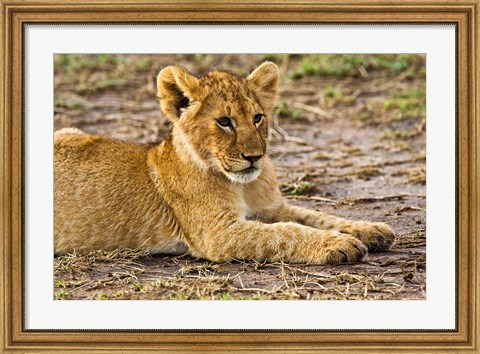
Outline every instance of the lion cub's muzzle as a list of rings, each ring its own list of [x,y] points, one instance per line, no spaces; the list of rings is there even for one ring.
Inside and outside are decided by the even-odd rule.
[[[243,183],[247,183],[252,181],[256,179],[261,173],[262,165],[264,154],[252,155],[246,155],[242,153],[241,155],[242,159],[236,159],[226,158],[227,166],[224,167],[224,174],[231,180],[235,182]]]

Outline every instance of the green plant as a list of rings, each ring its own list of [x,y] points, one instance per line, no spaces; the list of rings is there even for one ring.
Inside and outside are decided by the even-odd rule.
[[[295,184],[293,189],[290,193],[293,195],[302,195],[307,194],[307,193],[311,188],[312,187],[310,183],[308,182],[301,182],[297,184]]]

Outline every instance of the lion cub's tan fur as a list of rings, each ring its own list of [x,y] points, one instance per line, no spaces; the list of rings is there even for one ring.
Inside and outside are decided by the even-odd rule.
[[[161,144],[154,146],[133,144],[103,136],[90,135],[73,128],[59,130],[55,135],[55,254],[61,254],[73,251],[146,247],[153,253],[185,253],[215,261],[246,259],[293,262],[330,263],[358,261],[364,258],[368,250],[380,250],[390,248],[395,236],[386,224],[346,220],[322,213],[288,205],[280,193],[273,165],[267,155],[268,126],[276,100],[278,76],[278,68],[272,63],[266,61],[245,78],[222,72],[213,72],[199,79],[180,67],[167,67],[160,72],[157,81],[161,108],[166,117],[174,123],[171,135]]]

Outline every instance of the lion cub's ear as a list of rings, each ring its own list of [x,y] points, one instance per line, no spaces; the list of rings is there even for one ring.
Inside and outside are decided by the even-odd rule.
[[[158,96],[160,100],[160,105],[163,112],[167,118],[175,122],[179,119],[182,112],[182,108],[186,108],[194,98],[195,93],[199,87],[199,80],[183,68],[174,66],[168,66],[160,71],[157,80]]]
[[[261,106],[266,112],[271,113],[276,105],[277,87],[278,86],[279,74],[278,67],[272,62],[266,61],[259,66],[247,77],[247,81],[257,97]]]

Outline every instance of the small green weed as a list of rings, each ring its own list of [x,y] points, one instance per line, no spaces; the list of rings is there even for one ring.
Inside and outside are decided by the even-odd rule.
[[[61,289],[54,293],[54,300],[67,300],[71,298],[71,295],[67,290]]]
[[[391,112],[393,115],[393,120],[401,120],[418,117],[423,118],[426,116],[426,111],[425,104],[426,96],[425,87],[419,89],[413,89],[401,92],[386,100],[383,105],[383,112]]]
[[[304,195],[308,193],[312,186],[311,185],[309,182],[301,182],[297,184],[294,184],[293,189],[290,193],[290,194],[295,195]]]
[[[139,283],[135,283],[134,285],[133,283],[133,290],[137,292],[145,293],[146,291],[145,287],[143,287],[145,286]]]
[[[292,112],[287,101],[285,100],[280,100],[275,113],[280,116],[288,117],[292,115]]]
[[[397,140],[404,140],[410,138],[411,134],[409,132],[402,130],[396,129],[398,130],[388,131],[383,134],[384,139]]]
[[[372,117],[372,113],[369,111],[362,111],[357,114],[358,115],[353,116],[354,121],[355,120],[362,121],[362,122],[370,120]]]

